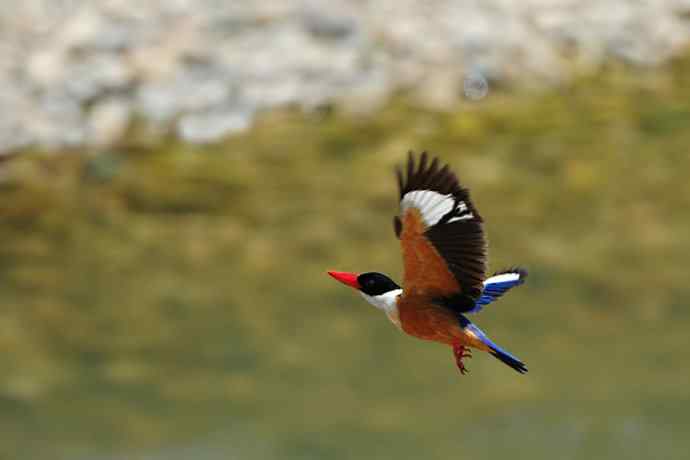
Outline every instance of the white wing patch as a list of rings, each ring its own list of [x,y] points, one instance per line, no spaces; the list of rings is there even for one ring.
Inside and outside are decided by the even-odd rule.
[[[452,194],[442,194],[434,191],[426,190],[415,190],[405,194],[401,202],[401,213],[404,214],[409,208],[414,207],[418,209],[426,225],[430,227],[436,224],[444,216],[455,209],[455,211],[458,215],[448,220],[448,224],[457,221],[470,219],[474,217],[472,213],[468,211],[468,207],[464,201],[460,201],[455,206],[455,199]]]
[[[472,219],[474,217],[472,213],[468,213],[457,217],[454,217],[448,220],[448,223],[452,223],[457,221],[466,220]]]
[[[452,218],[448,220],[448,223],[452,223],[452,222],[471,219],[474,217],[473,213],[469,212],[466,204],[464,201],[460,201],[457,206],[456,209],[457,216]]]
[[[520,279],[520,274],[511,272],[512,273],[506,273],[490,277],[483,282],[485,286],[490,284],[507,282],[516,281]]]

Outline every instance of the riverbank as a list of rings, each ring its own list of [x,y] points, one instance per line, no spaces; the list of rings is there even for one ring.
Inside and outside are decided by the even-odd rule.
[[[155,136],[171,135],[193,143],[214,142],[249,129],[261,114],[291,105],[305,111],[332,105],[370,114],[384,106],[400,89],[414,94],[419,106],[452,111],[462,100],[465,77],[478,75],[492,85],[523,85],[541,87],[560,84],[582,73],[596,72],[604,63],[622,62],[634,67],[656,67],[687,47],[690,37],[688,1],[662,0],[656,2],[541,0],[517,2],[436,0],[425,2],[406,0],[372,2],[293,0],[277,3],[242,0],[219,2],[212,0],[149,1],[27,0],[19,2],[0,1],[0,56],[0,154],[32,147],[54,150],[84,145],[105,146],[121,141],[133,123],[144,123]]]

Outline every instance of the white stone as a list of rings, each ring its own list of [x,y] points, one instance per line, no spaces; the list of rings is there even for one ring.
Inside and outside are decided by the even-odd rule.
[[[220,141],[227,136],[248,129],[254,116],[254,111],[246,107],[244,110],[233,107],[224,107],[200,113],[193,113],[185,115],[177,122],[177,133],[184,140],[195,143],[208,143]]]
[[[93,106],[89,114],[88,123],[88,142],[93,145],[103,146],[117,142],[123,135],[126,131],[129,125],[132,110],[130,102],[122,99],[110,98],[99,102]]]

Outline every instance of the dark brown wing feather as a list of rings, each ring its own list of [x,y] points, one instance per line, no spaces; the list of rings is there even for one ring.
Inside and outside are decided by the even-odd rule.
[[[467,189],[461,186],[456,176],[446,164],[439,169],[439,161],[436,157],[430,162],[426,152],[421,153],[418,165],[415,161],[414,154],[410,152],[405,173],[398,167],[397,172],[401,203],[406,194],[416,191],[431,191],[451,198],[455,204],[442,217],[437,214],[432,225],[423,219],[423,207],[408,207],[402,214],[394,218],[394,227],[396,234],[401,240],[405,270],[405,289],[412,288],[446,296],[451,296],[460,293],[473,299],[480,297],[486,272],[487,247],[481,217],[471,200]],[[451,282],[447,276],[443,276],[444,271],[451,274],[455,282]],[[420,199],[423,203],[425,198]]]

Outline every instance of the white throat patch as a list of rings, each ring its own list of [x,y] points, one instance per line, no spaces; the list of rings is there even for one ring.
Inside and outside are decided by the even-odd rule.
[[[401,327],[397,305],[397,300],[404,290],[401,289],[396,289],[377,296],[370,296],[360,291],[361,295],[371,304],[377,308],[384,311],[391,322],[396,325],[399,329],[403,329]]]
[[[360,291],[360,293],[369,303],[373,305],[377,308],[382,310],[389,314],[397,311],[397,300],[398,296],[402,294],[402,289],[397,289],[375,296],[371,296],[364,293]]]

